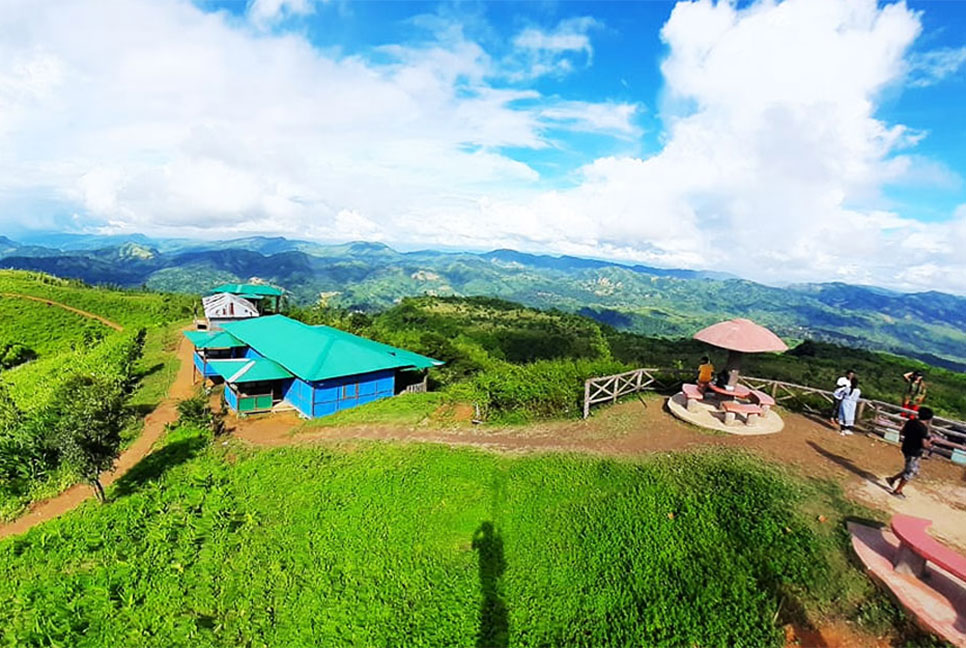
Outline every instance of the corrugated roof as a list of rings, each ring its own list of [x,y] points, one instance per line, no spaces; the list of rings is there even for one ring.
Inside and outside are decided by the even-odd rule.
[[[281,315],[273,315],[225,324],[223,328],[267,358],[271,358],[300,378],[312,381],[395,368],[414,368],[421,369],[442,365],[440,361],[324,326],[310,326]]]
[[[213,331],[184,331],[185,336],[197,349],[212,349],[235,348],[246,347],[247,345],[230,334],[223,331],[211,332]]]
[[[252,284],[223,284],[218,286],[211,290],[211,294],[218,293],[228,293],[250,297],[254,296],[258,297],[267,296],[279,296],[283,295],[283,291],[272,286],[261,284]]]
[[[279,364],[269,359],[260,358],[258,359],[239,359],[209,360],[207,364],[229,383],[241,383],[276,380],[292,378],[292,374]]]
[[[251,302],[235,294],[222,292],[202,298],[202,302],[205,315],[208,319],[237,319],[260,316],[258,311]]]

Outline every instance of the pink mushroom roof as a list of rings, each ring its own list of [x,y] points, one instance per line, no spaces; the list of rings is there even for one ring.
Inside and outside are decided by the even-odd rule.
[[[699,340],[717,347],[729,350],[752,353],[765,352],[780,352],[788,349],[787,345],[773,332],[747,319],[735,319],[714,324],[700,331],[694,335],[694,339]]]

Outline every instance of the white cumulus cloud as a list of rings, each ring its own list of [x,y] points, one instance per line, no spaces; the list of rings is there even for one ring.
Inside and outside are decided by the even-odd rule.
[[[112,231],[219,237],[264,233],[323,239],[365,238],[406,244],[517,248],[729,271],[763,281],[834,280],[966,292],[966,205],[941,222],[922,223],[895,211],[883,196],[890,185],[957,187],[962,180],[955,171],[915,151],[927,134],[919,124],[886,123],[877,113],[883,91],[915,83],[914,68],[933,81],[960,65],[953,54],[919,60],[909,52],[921,31],[920,16],[901,3],[878,6],[875,0],[765,0],[743,7],[704,0],[677,3],[660,33],[667,50],[662,66],[662,148],[646,158],[621,154],[589,160],[567,177],[568,188],[552,188],[519,150],[552,154],[562,132],[591,133],[634,144],[640,104],[543,95],[505,80],[523,74],[518,60],[497,59],[454,24],[439,20],[433,40],[420,44],[386,44],[371,57],[338,55],[314,47],[303,34],[287,32],[277,17],[312,10],[309,1],[252,2],[248,13],[277,26],[271,32],[182,0],[67,0],[41,9],[27,0],[10,0],[0,14],[0,229],[51,222],[50,204],[67,213],[68,223]],[[592,64],[594,18],[576,18],[547,29],[527,28],[510,38],[515,50],[533,57],[526,78]]]

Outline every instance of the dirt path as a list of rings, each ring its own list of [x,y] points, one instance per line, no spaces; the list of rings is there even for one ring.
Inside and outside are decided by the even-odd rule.
[[[1,292],[0,296],[12,298],[21,298],[43,303],[49,306],[55,306],[82,316],[96,320],[105,325],[118,331],[122,331],[123,327],[117,323],[95,314],[55,301],[44,298],[18,293]]]
[[[164,432],[165,425],[176,420],[178,416],[176,405],[178,400],[188,397],[193,393],[192,376],[192,345],[182,336],[178,349],[179,370],[165,398],[156,409],[145,418],[143,432],[120,456],[113,471],[101,474],[102,484],[106,487],[122,476],[148,454]],[[75,508],[94,495],[87,484],[76,484],[55,497],[34,503],[27,513],[9,523],[0,526],[0,539],[25,532],[34,526]]]
[[[302,427],[294,414],[230,421],[236,437],[258,446],[274,446],[298,443],[337,443],[360,439],[442,443],[514,452],[553,451],[589,453],[624,457],[710,446],[746,449],[803,475],[833,479],[841,484],[849,497],[878,510],[916,514],[934,520],[933,533],[966,550],[966,470],[940,458],[924,461],[921,476],[907,487],[908,500],[899,500],[887,492],[883,477],[895,473],[903,465],[899,449],[881,440],[860,434],[842,438],[823,420],[784,412],[785,429],[777,434],[758,436],[736,436],[723,433],[709,433],[675,419],[665,409],[662,397],[648,396],[646,409],[637,401],[630,401],[599,411],[587,421],[561,421],[510,427],[477,427],[465,422],[444,426],[428,421],[412,426],[377,425],[323,428]]]

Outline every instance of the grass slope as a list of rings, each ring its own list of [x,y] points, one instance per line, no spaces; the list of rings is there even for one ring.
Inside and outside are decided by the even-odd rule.
[[[433,446],[359,445],[338,450],[291,448],[255,453],[236,446],[205,448],[208,437],[187,427],[174,432],[165,448],[116,484],[110,506],[87,506],[19,537],[0,542],[0,606],[7,620],[0,627],[0,643],[22,646],[169,646],[356,645],[454,646],[633,645],[781,646],[776,620],[803,608],[858,614],[871,586],[846,563],[840,525],[812,525],[806,504],[841,508],[841,500],[742,456],[720,454],[682,455],[637,464],[559,455],[515,457]]]
[[[63,309],[29,300],[0,296],[0,346],[12,343],[19,343],[33,350],[41,358],[90,340],[97,340],[112,331],[108,327],[98,322]]]
[[[161,401],[176,373],[177,361],[174,355],[180,326],[177,321],[191,312],[190,299],[186,297],[144,293],[138,294],[86,286],[44,275],[21,272],[0,271],[0,292],[10,292],[41,297],[94,313],[125,325],[125,331],[116,331],[93,319],[53,306],[17,298],[0,298],[0,347],[6,335],[38,352],[39,358],[0,373],[0,386],[18,414],[0,422],[0,458],[18,467],[18,475],[0,474],[0,519],[11,519],[32,501],[53,495],[76,481],[76,477],[61,467],[49,442],[47,425],[28,425],[30,418],[42,417],[61,384],[73,375],[84,373],[102,377],[123,375],[132,381],[123,438],[125,445],[138,436],[143,426],[143,417]],[[127,352],[140,327],[146,330],[144,353],[135,366],[131,366]]]
[[[0,270],[0,292],[20,293],[57,301],[101,316],[127,327],[148,327],[161,323],[190,318],[198,303],[197,298],[186,295],[181,295],[117,290],[106,287],[92,287],[78,281],[62,279],[41,273],[7,270]]]

